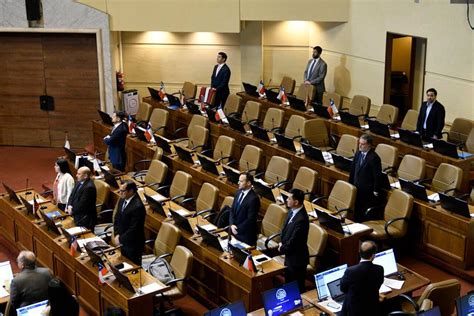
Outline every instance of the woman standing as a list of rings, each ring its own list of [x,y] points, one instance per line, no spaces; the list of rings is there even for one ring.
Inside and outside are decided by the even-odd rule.
[[[68,199],[71,194],[75,184],[67,160],[60,158],[56,162],[54,167],[57,174],[56,178],[54,182],[53,189],[54,200],[58,207],[64,212]]]

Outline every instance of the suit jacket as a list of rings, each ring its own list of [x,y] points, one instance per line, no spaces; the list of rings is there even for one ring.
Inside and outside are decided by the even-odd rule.
[[[72,215],[74,219],[75,225],[79,226],[83,226],[87,228],[92,230],[96,224],[97,220],[96,201],[97,192],[93,180],[87,179],[80,187],[80,182],[77,182],[72,192],[67,204],[72,206]]]
[[[426,138],[431,138],[435,136],[440,139],[442,136],[442,131],[444,127],[445,121],[445,110],[443,105],[437,101],[435,101],[432,106],[426,124],[426,129],[423,134],[423,126],[426,116],[427,102],[423,102],[418,116],[417,125],[417,131],[421,134]]]
[[[52,275],[49,269],[45,268],[37,268],[33,269],[25,269],[17,275],[12,281],[10,291],[10,300],[11,306],[9,316],[17,316],[16,309],[25,306],[44,300],[48,299],[48,286],[49,282],[52,278]]]
[[[109,158],[114,168],[118,169],[123,171],[126,163],[126,154],[125,149],[126,139],[128,132],[128,127],[125,122],[121,122],[111,133],[109,136],[104,138],[104,142],[108,147]]]
[[[58,174],[57,178],[58,182],[56,196],[56,201],[57,203],[66,204],[74,188],[75,183],[73,178],[71,174],[67,173],[63,174]]]
[[[358,151],[355,156],[352,163],[350,173],[349,182],[357,187],[358,194],[366,194],[376,192],[381,192],[382,187],[382,174],[381,159],[373,149],[370,149],[367,153],[361,165],[362,152]]]
[[[358,316],[362,315],[367,316],[379,316],[379,289],[384,279],[384,271],[382,266],[376,265],[369,261],[363,261],[356,265],[349,267],[345,272],[341,280],[340,287],[342,292],[346,293],[341,313],[341,316]]]
[[[125,208],[126,209],[122,209],[124,201],[124,199],[118,200],[117,208],[114,220],[114,232],[119,235],[119,239],[121,246],[122,254],[123,254],[130,259],[135,262],[135,259],[142,254],[145,240],[144,231],[144,226],[146,214],[145,208],[138,194],[135,194]]]
[[[257,237],[257,217],[260,207],[260,200],[258,195],[251,189],[242,201],[237,210],[237,204],[242,190],[238,190],[235,194],[234,199],[229,216],[229,224],[237,226],[238,233],[235,237],[239,240],[251,245],[256,245]]]
[[[229,87],[229,83],[231,74],[230,68],[225,63],[216,76],[216,72],[218,65],[215,65],[211,77],[211,87],[216,89],[215,100],[214,98],[214,103],[217,107],[222,104],[223,107],[227,98],[230,93]]]
[[[304,79],[310,81],[312,85],[314,85],[317,93],[323,93],[325,90],[325,85],[324,81],[327,71],[327,65],[325,61],[321,58],[320,57],[318,62],[314,67],[308,79],[308,75],[309,69],[314,59],[310,59],[307,64],[306,68],[304,72]]]
[[[290,224],[289,221],[293,212],[289,212],[281,233],[281,241],[282,245],[280,249],[280,252],[285,255],[285,265],[290,269],[294,270],[299,268],[306,269],[306,267],[309,262],[309,253],[307,245],[307,242],[309,230],[309,218],[307,212],[304,207],[295,215]]]

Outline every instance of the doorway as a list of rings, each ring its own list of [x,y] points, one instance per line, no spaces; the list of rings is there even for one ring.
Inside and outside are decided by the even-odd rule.
[[[387,32],[386,41],[385,73],[384,94],[384,103],[396,106],[399,110],[398,123],[402,121],[406,113],[410,109],[417,109],[423,100],[426,53],[426,38],[415,37],[413,36]]]

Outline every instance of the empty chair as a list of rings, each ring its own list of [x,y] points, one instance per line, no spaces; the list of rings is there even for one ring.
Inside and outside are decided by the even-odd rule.
[[[257,240],[257,249],[269,249],[278,247],[278,243],[280,242],[280,234],[284,224],[287,217],[288,212],[286,208],[277,204],[273,203],[268,206],[268,207],[261,223],[261,230]]]
[[[302,83],[299,87],[297,93],[296,92],[296,97],[301,100],[307,101],[309,99],[311,102],[314,98],[315,90],[313,85],[309,85]]]
[[[284,88],[286,94],[293,94],[295,87],[296,81],[292,78],[288,76],[284,76],[281,81],[280,86]]]
[[[178,128],[174,133],[174,138],[177,138],[181,131],[186,131],[186,138],[184,138],[176,139],[177,142],[185,140],[190,137],[190,133],[193,127],[197,125],[197,126],[201,126],[207,128],[208,126],[208,118],[205,117],[200,115],[193,115],[191,120],[187,126],[185,127]]]
[[[145,243],[154,242],[153,250],[153,254],[147,255],[142,256],[142,266],[148,266],[152,262],[158,257],[169,254],[173,253],[177,245],[179,244],[181,236],[180,230],[174,225],[168,222],[162,222],[161,226],[155,239],[155,240],[148,241]]]
[[[220,135],[213,150],[212,149],[208,149],[201,152],[201,153],[212,157],[214,160],[221,161],[224,163],[226,162],[232,157],[234,149],[235,139],[228,136],[222,135]],[[212,156],[210,155],[212,152]]]
[[[413,155],[407,154],[403,158],[399,166],[397,171],[398,177],[406,180],[413,181],[417,181],[422,180],[425,176],[426,163],[424,159]]]
[[[372,228],[373,230],[370,237],[377,240],[384,240],[404,237],[407,233],[409,221],[412,212],[413,202],[414,201],[413,196],[401,190],[395,189],[397,190],[392,190],[387,203],[384,209],[384,220],[373,220],[364,222],[364,224]],[[367,210],[366,214],[366,218],[371,218],[371,212],[376,210],[375,207]]]
[[[376,146],[375,151],[379,156],[381,160],[382,166],[382,170],[386,172],[391,171],[389,170],[394,170],[398,163],[398,148],[393,146],[382,143],[381,143]]]
[[[325,120],[321,119],[313,119],[309,120],[304,121],[302,133],[303,141],[306,141],[313,146],[320,148],[324,150],[330,146],[329,134],[326,125]]]
[[[242,100],[240,96],[234,94],[230,94],[228,97],[224,106],[224,112],[226,116],[235,115],[239,116],[242,108],[241,106]]]
[[[137,172],[142,172],[147,171],[150,165],[152,160],[161,160],[163,155],[163,149],[160,147],[155,147],[155,152],[152,158],[153,159],[148,159],[140,160],[134,163],[134,171]]]
[[[417,126],[418,112],[415,110],[412,109],[408,110],[401,124],[401,128],[404,129],[408,130],[415,131]]]
[[[169,117],[169,112],[163,109],[158,108],[154,108],[152,112],[149,122],[151,124],[154,134],[155,134],[163,136],[166,128]]]
[[[191,150],[195,151],[200,152],[202,151],[203,147],[205,147],[207,143],[209,135],[209,130],[206,128],[201,126],[195,125],[190,130],[189,138],[187,141],[186,147]],[[184,142],[180,142],[181,146]]]
[[[136,121],[138,125],[143,125],[141,124],[146,123],[149,121],[152,111],[153,107],[149,104],[144,102],[140,102],[137,112],[135,116],[135,121]]]
[[[344,110],[348,110],[349,113],[353,115],[360,116],[367,116],[370,110],[371,103],[371,99],[369,97],[360,95],[354,95],[351,101],[350,105],[348,109],[341,109]]]
[[[198,197],[196,199],[192,198],[188,198],[183,201],[179,204],[188,206],[194,202],[194,209],[198,214],[202,211],[209,212],[214,210],[216,206],[218,198],[219,193],[219,189],[215,186],[209,183],[205,182],[201,187]]]
[[[456,166],[449,164],[445,163],[441,163],[438,167],[435,173],[431,183],[430,189],[435,192],[445,192],[453,195],[455,191],[459,191],[461,184],[463,176],[463,170]]]
[[[311,200],[316,191],[317,187],[318,172],[305,166],[301,166],[298,171],[293,182],[292,188],[301,189],[305,194],[306,199]]]
[[[253,145],[245,145],[244,149],[238,162],[237,169],[242,172],[245,171],[258,171],[260,167],[263,154],[263,150],[260,148]],[[235,162],[235,161],[228,163],[231,164]]]
[[[274,184],[279,185],[288,181],[289,180],[292,167],[292,162],[288,159],[278,156],[272,156],[267,166],[265,173],[257,174],[256,176],[257,178],[263,174],[263,180],[270,184]]]
[[[96,197],[96,207],[97,213],[101,212],[103,206],[108,200],[110,192],[110,186],[104,181],[95,179],[94,182],[95,187],[97,192]]]
[[[327,200],[325,207],[329,210],[333,212],[341,212],[345,211],[354,210],[354,206],[357,192],[357,188],[353,185],[347,182],[342,180],[338,180],[333,187],[328,197],[319,197],[313,200],[313,203],[325,206],[320,203],[324,200]]]
[[[196,95],[197,90],[197,86],[194,84],[190,82],[185,82],[183,83],[182,92],[186,100],[190,99],[194,99]]]
[[[302,137],[302,132],[304,127],[304,123],[306,119],[304,117],[297,115],[292,115],[289,119],[287,124],[285,128],[285,136],[293,139]]]
[[[283,123],[284,114],[284,110],[276,108],[269,108],[266,113],[265,116],[262,126],[265,129],[269,131],[280,131]]]
[[[353,157],[355,154],[358,148],[358,138],[355,136],[347,134],[343,134],[341,138],[340,139],[335,151],[336,153],[337,154],[347,158]]]
[[[241,119],[242,121],[247,123],[258,122],[261,109],[261,105],[259,102],[253,101],[247,101],[247,102],[241,115]]]
[[[171,185],[168,185],[160,187],[155,191],[162,194],[168,189],[167,195],[171,198],[172,201],[179,201],[191,195],[192,176],[187,173],[183,171],[179,170],[175,174],[173,179]]]
[[[334,92],[324,92],[322,101],[323,103],[322,105],[326,107],[329,107],[330,105],[330,101],[332,98],[337,109],[340,109],[342,105],[342,96]]]
[[[219,228],[221,228],[229,226],[229,221],[230,209],[232,205],[234,200],[234,196],[226,196],[221,204],[221,205],[220,209],[218,213],[213,212],[209,212],[209,214],[204,214],[208,212],[201,211],[200,213],[205,219],[209,221],[215,225]]]
[[[469,134],[474,126],[474,121],[464,118],[455,118],[450,128],[449,132],[443,132],[443,134],[447,134],[447,141],[452,143],[459,144],[465,144]]]
[[[136,180],[152,188],[152,189],[157,188],[165,182],[168,170],[168,166],[163,162],[155,159],[151,161],[151,162],[148,170],[136,172],[132,177]]]
[[[310,223],[309,228],[308,239],[307,243],[309,254],[309,263],[307,266],[307,274],[314,275],[317,271],[319,267],[321,259],[324,253],[326,247],[327,239],[327,235],[328,235],[326,230],[320,226],[314,223]]]
[[[388,104],[383,104],[380,108],[375,118],[378,122],[392,126],[393,125],[397,122],[398,116],[398,112],[399,112],[398,108],[392,105]]]

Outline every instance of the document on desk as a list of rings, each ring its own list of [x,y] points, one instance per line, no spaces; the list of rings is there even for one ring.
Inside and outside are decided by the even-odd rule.
[[[9,293],[2,287],[4,286],[0,286],[0,298],[3,298],[9,296]]]
[[[4,289],[3,288],[3,286],[7,284],[6,283],[10,284],[10,283],[13,278],[13,274],[10,262],[8,261],[3,261],[5,262],[0,262],[0,288]]]
[[[391,188],[401,189],[401,186],[399,181],[395,181],[397,182],[394,182],[390,184]]]
[[[160,285],[157,283],[150,283],[150,284],[143,286],[140,288],[141,292],[141,294],[146,294],[151,293],[157,291],[161,289]]]
[[[200,225],[201,228],[205,229],[205,230],[210,232],[215,230],[218,228],[215,225],[211,224],[208,224],[204,225]]]
[[[434,193],[430,195],[429,194],[428,199],[429,201],[437,203],[440,201],[439,195],[438,193]]]
[[[384,284],[382,284],[379,289],[379,294],[382,294],[387,293],[392,291],[392,289]]]
[[[350,232],[353,235],[357,233],[365,231],[370,230],[370,227],[366,225],[358,223],[353,223],[345,226]]]
[[[168,198],[160,194],[157,194],[150,196],[155,200],[159,202],[162,202],[168,200]]]
[[[38,203],[42,203],[47,201],[39,197],[36,197],[36,202]],[[27,202],[31,205],[33,205],[34,201],[33,199],[31,200],[30,200]]]
[[[402,288],[404,283],[404,281],[402,280],[398,280],[386,278],[384,278],[383,286],[384,285],[392,289],[394,289],[398,290]]]
[[[76,226],[77,227],[72,227],[65,230],[71,235],[75,235],[83,233],[89,231],[88,229],[84,227],[80,227]]]
[[[328,151],[323,151],[322,154],[324,159],[326,163],[333,164],[334,164],[334,163],[331,153],[327,152]]]

